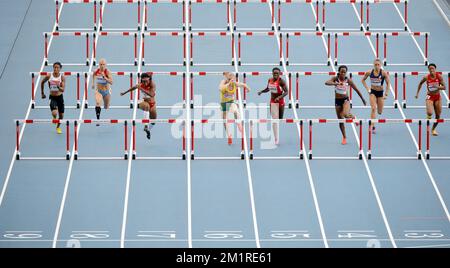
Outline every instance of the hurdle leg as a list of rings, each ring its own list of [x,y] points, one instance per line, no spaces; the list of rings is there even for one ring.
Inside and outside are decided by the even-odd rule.
[[[191,160],[194,160],[195,159],[194,154],[194,131],[195,133],[194,128],[194,122],[195,121],[191,120]]]
[[[87,81],[88,73],[84,73],[84,91],[85,109],[88,109],[88,86]]]
[[[74,160],[78,160],[78,121],[74,121],[74,144],[75,148],[74,153]]]
[[[359,120],[359,140],[360,138],[359,151],[358,156],[359,160],[362,160],[363,150],[363,121],[361,120]]]
[[[370,29],[370,6],[369,1],[366,1],[366,30],[369,31]]]
[[[372,122],[373,121],[369,120],[368,127],[368,146],[367,157],[370,161],[372,158],[371,158],[372,156],[371,152],[372,144]]]
[[[66,121],[66,160],[69,160],[70,158],[70,130],[69,121]]]
[[[419,161],[421,159],[422,151],[422,120],[419,120],[418,129],[418,148],[417,157]]]
[[[406,75],[404,72],[402,75],[402,87],[403,95],[402,93],[403,98],[402,103],[402,107],[406,109],[407,105],[406,104]]]
[[[183,121],[183,129],[182,146],[182,151],[183,149],[182,155],[182,159],[185,160],[186,158],[186,123],[187,122]]]
[[[128,122],[129,121],[125,120],[124,125],[124,160],[127,160],[128,158]]]
[[[35,75],[33,72],[31,75],[32,80],[31,87],[31,97],[32,101],[31,108],[34,109],[35,107],[35,94],[34,90],[35,84]]]
[[[325,31],[326,27],[325,28],[326,16],[326,10],[325,1],[322,1],[322,31]]]
[[[20,160],[20,140],[19,142],[20,136],[20,123],[17,119],[16,121],[16,160]]]
[[[430,120],[427,120],[426,133],[426,158],[427,160],[430,159]]]
[[[253,160],[253,120],[250,120],[249,129],[250,146],[249,158],[252,160]]]
[[[299,140],[300,138],[300,143],[299,147],[300,145],[299,157],[300,159],[304,159],[303,150],[303,121],[300,121],[300,135]]]
[[[309,148],[308,157],[311,161],[312,159],[312,120],[309,120]]]
[[[132,159],[135,160],[136,158],[136,123],[134,119],[132,122]]]

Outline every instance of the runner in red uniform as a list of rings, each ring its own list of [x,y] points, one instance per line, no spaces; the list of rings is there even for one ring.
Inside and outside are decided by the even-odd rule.
[[[261,95],[262,93],[271,92],[270,106],[271,115],[273,119],[283,119],[285,104],[284,97],[288,94],[288,90],[285,82],[280,76],[281,70],[276,67],[272,69],[273,78],[269,79],[266,88],[258,92],[258,95]],[[273,122],[273,129],[275,140],[275,144],[278,144],[279,137],[278,134],[278,122]]]
[[[138,103],[138,108],[144,111],[144,119],[157,119],[156,102],[156,85],[152,80],[152,76],[146,72],[141,75],[141,82],[127,90],[121,93],[121,97],[122,96],[137,89],[141,90],[143,94],[143,100],[140,100],[139,105]],[[145,124],[144,130],[147,134],[147,138],[150,139],[151,137],[151,133],[150,131],[155,124],[154,122],[149,125]]]
[[[436,65],[432,63],[428,65],[429,74],[423,77],[418,86],[417,92],[415,98],[417,99],[422,86],[426,82],[427,86],[426,109],[427,115],[427,119],[431,119],[433,114],[434,109],[436,119],[439,119],[441,114],[442,108],[442,103],[440,90],[446,91],[446,87],[443,79],[441,75],[436,72]],[[437,136],[439,132],[435,131],[438,124],[437,122],[433,124],[432,131],[432,136]]]

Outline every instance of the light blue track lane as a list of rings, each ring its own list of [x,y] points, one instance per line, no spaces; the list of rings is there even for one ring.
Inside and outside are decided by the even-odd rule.
[[[359,128],[346,124],[348,145],[341,145],[341,135],[337,123],[313,124],[313,159],[263,160],[257,157],[299,157],[299,128],[294,124],[280,124],[280,146],[273,145],[271,123],[263,123],[254,125],[253,148],[254,160],[241,160],[241,137],[235,126],[233,144],[228,146],[222,123],[195,123],[194,160],[182,160],[182,124],[157,123],[153,129],[151,141],[147,140],[140,124],[136,125],[136,157],[178,157],[178,160],[87,160],[82,157],[124,157],[124,124],[81,124],[78,145],[79,160],[74,160],[69,173],[70,160],[14,160],[8,182],[5,184],[15,144],[15,128],[13,119],[25,118],[30,98],[31,79],[28,72],[39,70],[44,54],[44,32],[51,32],[55,20],[54,0],[32,1],[20,31],[20,26],[30,1],[7,1],[1,2],[2,40],[0,44],[0,67],[5,69],[0,81],[2,92],[0,147],[0,185],[5,191],[0,208],[0,247],[52,247],[57,230],[57,247],[65,247],[79,241],[82,247],[126,247],[217,247],[221,248],[290,247],[367,247],[379,242],[382,247],[449,247],[450,227],[447,209],[450,203],[449,160],[358,160]],[[274,67],[293,72],[319,71],[328,73],[338,67],[327,66],[326,37],[311,35],[289,36],[289,66],[280,66],[279,44],[275,36],[243,34],[254,30],[271,31],[271,3],[238,3],[234,55],[238,58],[238,33],[241,32],[241,66],[232,66],[231,35],[197,36],[196,32],[227,31],[227,3],[192,3],[192,29],[182,30],[182,3],[149,3],[148,32],[179,32],[178,36],[168,35],[144,36],[144,66],[134,66],[134,36],[99,36],[96,59],[107,58],[110,71],[138,71],[215,72],[229,71],[270,72]],[[218,88],[222,75],[193,76],[194,109],[183,109],[183,76],[156,75],[158,119],[221,119]],[[448,45],[450,38],[450,28],[431,1],[409,1],[408,25],[411,31],[429,32],[429,62],[437,63],[438,71],[450,71]],[[372,136],[372,157],[417,157],[418,124],[386,123],[376,125],[377,133]],[[336,118],[333,88],[324,85],[328,75],[314,75],[299,77],[299,109],[295,110],[299,119]],[[27,124],[21,142],[22,157],[66,157],[66,128],[60,136],[51,124]],[[387,71],[427,71],[423,57],[424,37],[402,36],[388,36]],[[49,51],[49,62],[62,61],[63,71],[88,72],[89,66],[71,66],[70,63],[86,64],[85,36],[54,36]],[[375,56],[368,39],[363,36],[339,36],[338,64],[349,64],[349,71],[368,71]],[[425,106],[425,86],[417,99],[413,98],[422,75],[406,77],[406,108],[393,109],[394,97],[390,91],[382,118],[395,119],[422,119],[426,118]],[[314,4],[282,3],[281,31],[315,31]],[[137,4],[105,4],[102,30],[138,31]],[[127,146],[131,145],[133,109],[128,108],[131,96],[118,94],[130,86],[129,76],[114,76],[111,105],[124,108],[102,110],[103,119],[128,119]],[[326,5],[326,31],[359,30],[359,5],[335,3]],[[270,118],[269,95],[256,95],[266,84],[271,75],[246,76],[251,92],[246,95],[245,119]],[[60,20],[61,29],[94,32],[93,4],[63,4]],[[404,23],[393,3],[371,4],[370,31],[403,31]],[[430,138],[430,157],[449,157],[450,121],[438,126],[439,136]],[[95,119],[94,92],[88,84],[88,109],[66,108],[65,119],[90,119]],[[49,119],[48,99],[42,100],[38,87],[35,109],[31,109],[28,119]],[[66,106],[77,106],[76,76],[68,76],[64,96]],[[183,66],[183,34],[187,33],[188,46],[193,31],[193,66]],[[353,91],[353,113],[360,119],[370,118],[370,107],[359,108],[363,103]],[[309,143],[308,126],[306,121],[303,130],[304,152],[307,157]],[[363,154],[368,150],[368,125],[363,124]],[[443,104],[442,118],[450,118],[446,95],[442,94]],[[353,76],[354,81],[368,101],[369,97],[361,83],[361,76]],[[422,153],[426,153],[426,125],[425,120],[422,131]],[[354,160],[322,160],[317,157],[355,157]],[[247,121],[245,157],[249,157],[249,125]],[[295,112],[286,105],[285,118],[296,118]],[[80,76],[80,102],[84,96],[84,75]],[[402,80],[399,76],[399,104],[403,101]],[[286,38],[282,36],[283,60],[286,60]],[[74,143],[72,122],[70,128],[70,152]],[[232,160],[204,159],[200,157],[230,157]],[[333,36],[331,42],[331,60],[335,58]],[[292,76],[292,91],[295,99],[295,76]],[[383,41],[381,37],[379,51],[383,59]],[[275,2],[275,23],[278,24],[277,6]],[[398,9],[403,17],[403,4],[397,4]],[[142,119],[142,111],[137,110],[136,119]],[[92,56],[92,36],[88,51]],[[51,66],[44,66],[43,71],[52,71]],[[142,37],[138,36],[138,55]],[[369,41],[375,46],[376,39],[372,36]],[[205,62],[222,65],[204,66]],[[64,189],[68,177],[67,193]],[[415,64],[398,66],[390,64]]]

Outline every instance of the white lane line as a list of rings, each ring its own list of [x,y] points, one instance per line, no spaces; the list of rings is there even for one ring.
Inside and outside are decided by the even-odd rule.
[[[410,246],[404,248],[430,248],[445,247],[450,247],[450,244],[439,244],[435,245],[431,245],[415,246]]]
[[[248,146],[246,136],[246,129],[244,123],[242,129],[244,140],[244,153],[247,171],[248,184],[252,211],[253,226],[256,245],[257,249],[261,247],[260,242],[259,232],[256,214],[256,209],[254,197],[254,193],[252,177],[250,165],[249,160]],[[243,108],[241,89],[237,88],[239,95],[239,108],[242,119],[245,119],[245,114]],[[238,64],[235,46],[235,43],[233,43],[234,57],[234,62],[235,72],[238,73]],[[230,30],[233,36],[234,33],[234,29],[233,25],[230,25]],[[228,13],[231,19],[231,6],[229,4]]]
[[[6,193],[13,167],[16,160],[17,148],[15,148],[10,164],[8,170],[6,177],[3,184],[2,190],[0,196],[0,207],[1,207],[3,203],[4,197]],[[30,100],[27,111],[24,119],[28,119],[30,114],[33,101],[31,100]],[[27,124],[25,123],[24,123],[20,132],[19,139],[19,145],[21,141]],[[35,85],[34,90],[34,94],[35,94],[40,83],[41,76],[38,76]],[[54,35],[51,35],[49,39],[48,46],[48,50],[50,49],[53,39]],[[42,62],[40,69],[41,73],[45,67],[45,59],[43,59]],[[58,12],[58,16],[61,14],[64,3],[61,3],[60,8]],[[53,27],[53,32],[56,31],[56,20]]]
[[[133,133],[130,136],[130,143],[129,141],[130,146],[128,154],[128,162],[126,184],[124,202],[123,214],[122,223],[120,244],[120,248],[125,248],[125,241],[127,221],[128,211],[129,196],[131,176],[131,167],[133,159],[133,150],[134,144]],[[143,41],[143,37],[142,37],[145,27],[143,20],[140,27],[140,39],[141,37],[140,43],[138,63],[138,68],[137,72],[140,73],[142,68]],[[135,97],[134,95],[133,112],[133,121],[136,120],[136,116],[138,103],[138,95],[139,89],[134,91]],[[143,11],[142,17],[144,17],[145,9],[141,10]],[[137,82],[139,83],[137,76]]]
[[[187,172],[187,187],[188,217],[188,222],[187,226],[188,230],[188,247],[191,248],[193,247],[192,240],[192,187],[191,180],[192,182],[191,167],[191,129],[191,113],[190,104],[191,94],[190,90],[186,90],[185,108],[186,118],[185,124],[186,144],[186,150]],[[186,19],[185,24],[185,32],[186,36],[185,43],[186,52],[190,50],[190,39],[189,24]],[[190,57],[186,55],[186,85],[190,85]],[[188,1],[184,1],[184,11],[187,16],[190,8],[188,8],[189,4]]]
[[[448,17],[443,10],[439,4],[436,0],[433,0],[433,2],[437,8],[440,14],[444,19],[449,27],[450,27],[450,21]]]
[[[75,147],[75,143],[72,148],[69,165],[64,187],[63,196],[61,201],[55,230],[54,235],[52,247],[56,249],[62,219],[63,215],[69,187],[70,183],[73,166],[74,161]],[[89,68],[88,72],[89,74],[86,79],[89,86],[89,83],[93,66],[94,58],[93,51],[93,47],[91,50],[91,56],[89,64]],[[81,109],[78,120],[82,120],[85,107],[86,99],[88,98],[83,98]],[[97,28],[95,39],[96,45],[98,42],[100,27]],[[77,137],[79,136],[81,129],[81,123],[78,127]],[[101,12],[103,12],[105,6],[103,4]]]
[[[322,217],[318,200],[310,166],[308,157],[305,155],[304,159],[307,171],[309,182],[311,189],[312,194],[315,208],[322,238],[325,248],[329,248],[328,240],[327,239]],[[278,31],[277,24],[275,18],[274,26],[277,43],[280,50],[281,48],[281,42]],[[295,118],[295,119],[299,119],[295,106],[294,98],[292,93],[289,97],[292,104],[292,108]],[[284,55],[284,52],[282,52],[282,66],[285,73],[287,74],[287,70],[286,63]],[[299,136],[300,134],[300,128],[299,124],[296,124]],[[268,3],[271,15],[273,11],[270,3]],[[315,17],[316,15],[314,8],[312,4],[310,4]],[[289,78],[285,74],[285,79],[287,82]],[[302,147],[306,148],[303,141]]]

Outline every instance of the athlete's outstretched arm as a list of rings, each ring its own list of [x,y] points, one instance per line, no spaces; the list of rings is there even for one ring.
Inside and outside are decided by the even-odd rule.
[[[439,76],[439,80],[440,84],[438,88],[440,89],[438,90],[442,90],[444,91],[446,90],[446,86],[443,78],[441,77],[443,76]]]
[[[352,79],[349,79],[348,82],[351,87],[355,90],[361,99],[365,107],[366,104],[366,101],[359,90],[354,83]]]
[[[59,86],[58,87],[58,88],[60,92],[64,92],[65,88],[65,83],[66,79],[65,81],[65,76],[61,76],[61,82]]]
[[[370,75],[371,72],[369,71],[365,73],[361,81],[364,87],[367,91],[369,93],[370,93],[370,89],[367,84],[366,81],[366,80]]]
[[[43,100],[44,98],[45,100],[46,96],[44,92],[44,84],[50,79],[50,75],[45,75],[47,76],[44,76],[41,82],[41,96]]]
[[[134,86],[125,91],[120,93],[121,97],[122,96],[137,89],[139,85],[140,84],[138,84]]]
[[[417,99],[422,86],[427,80],[427,78],[428,77],[424,76],[421,81],[420,81],[418,86],[417,91],[415,98]]]
[[[332,77],[324,83],[326,84],[324,85],[331,86],[335,86],[339,84],[336,80],[336,77]]]

